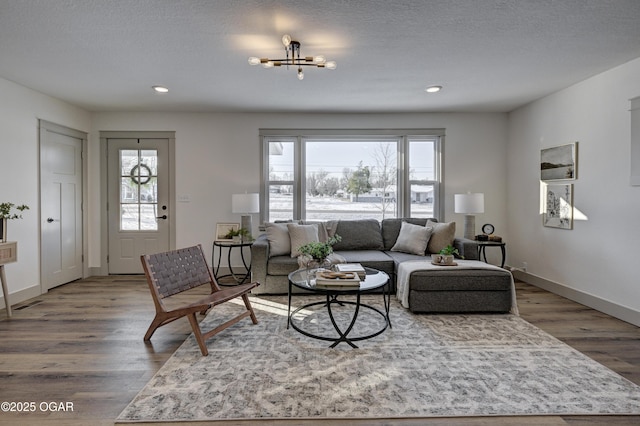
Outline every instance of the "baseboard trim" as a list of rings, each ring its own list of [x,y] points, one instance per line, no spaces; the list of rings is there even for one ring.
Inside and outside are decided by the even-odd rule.
[[[563,284],[559,283],[528,273],[516,270],[511,271],[515,278],[535,286],[559,295],[627,322],[640,327],[640,312],[585,292],[571,288]]]
[[[25,301],[41,295],[41,289],[40,285],[36,285],[23,289],[9,295],[12,309],[14,309],[14,306]],[[0,303],[1,311],[6,312],[4,297],[0,297]]]

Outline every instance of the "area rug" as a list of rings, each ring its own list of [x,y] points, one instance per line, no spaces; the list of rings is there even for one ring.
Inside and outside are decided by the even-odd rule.
[[[118,423],[142,421],[173,421],[305,418],[381,418],[463,416],[640,414],[640,387],[580,353],[515,315],[414,315],[392,300],[391,327],[372,339],[358,341],[358,350],[341,342],[334,350],[328,347],[330,342],[309,338],[286,326],[287,305],[285,297],[251,297],[260,324],[242,321],[208,340],[209,356],[204,358],[191,335],[117,418]],[[314,333],[330,336],[332,328],[323,305],[298,312],[294,319],[299,326]],[[362,309],[351,336],[362,336],[385,325],[382,316],[369,309]],[[208,328],[241,307],[227,302],[215,308],[202,322]],[[354,306],[346,304],[337,314],[339,322],[347,321]],[[366,302],[381,307],[381,296],[371,296]],[[309,301],[299,296],[293,299],[297,307]]]

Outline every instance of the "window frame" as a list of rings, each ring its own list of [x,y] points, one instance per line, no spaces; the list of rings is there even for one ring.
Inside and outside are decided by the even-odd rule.
[[[365,130],[271,129],[260,129],[259,133],[261,150],[261,211],[260,215],[261,223],[268,221],[269,213],[269,187],[273,185],[291,185],[293,189],[293,220],[306,219],[306,166],[305,162],[306,144],[310,142],[317,143],[321,140],[349,140],[353,141],[384,140],[396,139],[397,147],[396,153],[397,169],[396,183],[397,187],[398,208],[397,217],[408,217],[411,213],[411,196],[410,192],[411,185],[432,185],[434,189],[433,216],[440,221],[443,217],[444,205],[442,198],[444,184],[443,179],[443,148],[445,136],[445,129],[369,129]],[[269,171],[269,144],[273,142],[282,142],[293,143],[294,151],[293,180],[270,180]],[[411,180],[410,175],[410,142],[427,141],[434,143],[434,180],[417,179]]]

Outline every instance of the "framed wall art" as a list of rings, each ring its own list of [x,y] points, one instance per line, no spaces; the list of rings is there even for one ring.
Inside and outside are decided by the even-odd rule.
[[[573,184],[547,184],[545,190],[545,196],[543,214],[543,224],[544,226],[571,230],[573,227]]]
[[[233,241],[233,238],[227,238],[227,234],[231,231],[237,231],[241,228],[239,223],[216,223],[216,234],[215,241]]]
[[[575,180],[577,177],[577,153],[578,141],[570,144],[543,149],[541,150],[540,171],[540,177],[542,181],[565,180]]]

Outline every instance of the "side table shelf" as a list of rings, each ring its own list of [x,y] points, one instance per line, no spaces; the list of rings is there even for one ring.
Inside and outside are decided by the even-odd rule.
[[[244,249],[253,245],[253,241],[236,242],[230,241],[213,241],[212,258],[212,267],[214,275],[219,285],[233,285],[242,284],[250,281],[251,275],[251,262],[247,263],[244,254]],[[244,271],[236,272],[233,268],[231,262],[232,253],[235,248],[239,249]],[[226,274],[220,274],[220,270],[223,251],[225,248],[227,251],[227,264],[230,273]],[[218,253],[216,258],[216,248]]]
[[[17,242],[4,242],[0,244],[0,279],[6,308],[7,316],[10,317],[12,316],[11,309],[11,304],[9,300],[9,294],[7,286],[4,265],[10,263],[17,262]]]

